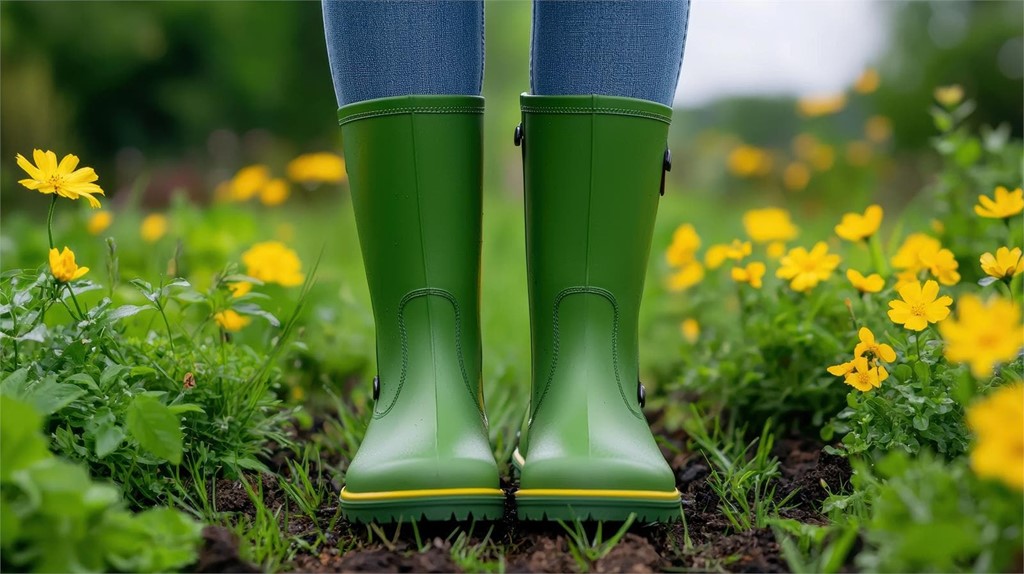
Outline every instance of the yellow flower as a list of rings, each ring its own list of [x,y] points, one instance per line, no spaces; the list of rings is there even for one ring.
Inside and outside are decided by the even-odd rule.
[[[241,281],[228,284],[228,287],[232,294],[232,298],[239,298],[249,293],[252,289],[252,283],[245,281]]]
[[[922,254],[926,255],[930,253],[940,251],[941,245],[937,239],[922,233],[915,233],[908,236],[892,258],[891,262],[894,267],[916,273],[926,268],[921,259]]]
[[[61,253],[55,248],[49,249],[49,264],[51,272],[55,278],[60,282],[65,283],[81,278],[89,271],[89,267],[80,267],[76,264],[75,255],[66,245]]]
[[[855,357],[859,358],[869,354],[875,359],[890,363],[896,360],[896,354],[893,348],[887,344],[877,342],[873,333],[866,327],[862,327],[858,333],[859,341],[854,350]]]
[[[766,151],[756,147],[744,144],[736,147],[731,152],[728,158],[728,167],[733,174],[742,177],[750,177],[758,175],[765,175],[771,171],[772,163],[771,157]]]
[[[1005,219],[1020,214],[1024,209],[1024,191],[1021,187],[1010,192],[1006,187],[1000,186],[994,190],[994,199],[983,195],[978,196],[979,202],[974,208],[975,212],[981,217],[998,219]]]
[[[976,437],[970,455],[970,466],[978,477],[996,479],[1017,490],[1024,490],[1024,424],[1024,383],[1016,382],[1004,386],[968,408],[966,417],[968,425]]]
[[[895,290],[899,291],[904,286],[908,284],[920,281],[919,273],[911,270],[897,272],[896,281],[894,286]]]
[[[945,107],[950,108],[955,106],[961,102],[964,96],[964,89],[959,85],[953,85],[936,87],[934,91],[935,100]]]
[[[701,244],[700,238],[692,224],[683,224],[678,227],[673,234],[672,241],[666,253],[666,259],[669,264],[673,266],[682,266],[694,260],[695,255]]]
[[[266,183],[259,193],[259,198],[261,203],[268,206],[275,206],[284,202],[290,194],[290,190],[286,181],[280,178],[275,178]]]
[[[843,215],[840,223],[835,226],[835,231],[838,236],[849,241],[854,241],[866,240],[876,233],[880,226],[883,216],[883,209],[878,204],[868,206],[863,215],[856,213],[848,213]]]
[[[845,376],[849,373],[854,370],[854,361],[850,361],[827,367],[827,371],[834,376]]]
[[[1013,360],[1024,345],[1024,326],[1020,324],[1021,310],[1016,302],[996,297],[984,303],[976,296],[968,294],[963,296],[958,303],[956,317],[939,325],[939,331],[945,341],[945,356],[950,362],[969,363],[973,374],[980,378],[990,376],[996,364]]]
[[[696,319],[688,318],[682,322],[680,327],[682,335],[687,342],[692,343],[696,342],[700,334],[700,326]]]
[[[728,259],[740,261],[752,253],[752,246],[750,242],[744,242],[738,239],[734,239],[730,244],[718,244],[710,247],[705,255],[705,263],[709,269],[716,269],[722,265]]]
[[[168,223],[167,219],[164,215],[158,214],[150,214],[143,219],[140,228],[140,234],[143,240],[149,243],[153,243],[157,241],[165,235],[167,231]]]
[[[104,210],[105,211],[98,211],[91,215],[87,223],[87,231],[93,235],[98,235],[107,229],[111,225],[113,218],[112,212]]]
[[[235,332],[239,331],[250,323],[251,319],[242,315],[231,309],[228,309],[223,311],[217,312],[214,316],[215,321],[226,331]]]
[[[878,274],[871,274],[866,277],[858,271],[852,269],[848,269],[846,275],[848,279],[856,290],[862,293],[879,293],[884,287],[884,279]]]
[[[1007,279],[1024,271],[1024,259],[1022,259],[1022,249],[1014,247],[1012,250],[1007,247],[1001,247],[996,250],[994,257],[991,253],[985,253],[981,255],[980,260],[981,268],[987,275],[1000,279]]]
[[[891,137],[892,133],[892,126],[891,121],[887,116],[876,115],[870,117],[865,124],[865,135],[870,142],[879,143],[883,143]]]
[[[813,288],[821,281],[828,279],[841,260],[840,256],[835,254],[829,254],[827,244],[823,242],[817,242],[809,253],[804,247],[797,247],[789,251],[780,261],[780,266],[775,275],[780,278],[790,280],[790,287],[796,292],[804,292]]]
[[[870,366],[866,357],[857,357],[852,362],[852,369],[847,372],[844,376],[844,382],[862,392],[867,392],[875,388],[880,387],[882,382],[888,378],[889,374],[883,366]]]
[[[816,117],[833,114],[838,112],[844,108],[846,103],[846,94],[838,94],[801,98],[797,103],[797,109],[800,114],[806,117]]]
[[[256,195],[270,180],[270,170],[264,165],[257,164],[245,167],[239,170],[232,179],[230,185],[230,192],[231,198],[237,201],[247,201]]]
[[[84,196],[91,207],[98,208],[102,205],[93,195],[104,195],[104,191],[94,182],[99,178],[92,167],[84,167],[77,169],[79,158],[72,154],[67,154],[58,165],[55,152],[36,149],[33,151],[34,165],[20,154],[16,154],[16,162],[31,178],[19,180],[20,184],[31,190],[36,190],[44,194],[55,194],[73,200]]]
[[[766,253],[768,257],[774,260],[778,259],[784,255],[786,251],[786,246],[784,242],[780,241],[774,241],[769,243],[766,249]]]
[[[863,141],[854,141],[847,144],[845,154],[846,162],[852,166],[858,167],[862,167],[868,164],[872,157],[872,150],[869,144]]]
[[[929,323],[937,323],[945,319],[950,313],[949,307],[952,303],[952,298],[948,296],[937,297],[939,292],[939,284],[932,280],[928,280],[923,285],[918,281],[906,284],[898,290],[901,299],[891,300],[889,304],[888,316],[894,323],[901,324],[907,329],[917,331],[923,331]]]
[[[669,289],[673,291],[682,291],[700,282],[704,276],[704,271],[703,266],[698,262],[694,261],[686,264],[681,267],[669,277]]]
[[[292,160],[288,165],[286,169],[289,178],[293,181],[300,183],[340,183],[344,181],[346,176],[344,159],[336,154],[328,152],[320,152],[301,155]]]
[[[786,188],[792,191],[799,191],[805,189],[809,182],[811,176],[810,171],[806,165],[800,162],[792,162],[786,166],[783,172],[783,182]]]
[[[749,283],[754,288],[759,290],[762,286],[762,279],[766,271],[766,267],[764,263],[755,261],[750,263],[744,267],[734,267],[731,271],[731,276],[736,282],[743,283]]]
[[[872,68],[866,68],[856,81],[853,87],[854,91],[861,94],[870,94],[877,90],[880,82],[880,78],[876,69]]]
[[[923,251],[919,256],[922,263],[928,268],[931,273],[941,284],[949,286],[957,284],[960,279],[960,275],[957,271],[958,267],[958,263],[950,250],[946,249],[940,249],[937,251]]]
[[[781,208],[769,207],[767,208],[750,210],[743,214],[743,223],[746,234],[754,241],[758,243],[763,243],[775,241],[791,241],[797,236],[798,230],[791,220],[789,212]]]
[[[242,254],[242,261],[247,267],[246,274],[267,283],[277,283],[284,286],[295,286],[301,284],[304,279],[301,269],[301,263],[295,252],[278,241],[268,241],[255,244],[248,250]]]

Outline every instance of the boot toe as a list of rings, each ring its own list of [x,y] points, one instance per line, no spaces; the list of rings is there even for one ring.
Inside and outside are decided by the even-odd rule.
[[[632,490],[669,492],[675,489],[674,476],[669,466],[660,455],[655,458],[615,458],[588,456],[546,456],[542,453],[532,452],[527,456],[520,483],[520,490],[541,489],[620,490]]]
[[[346,489],[356,493],[465,488],[498,488],[498,469],[489,451],[485,458],[472,456],[452,457],[411,457],[384,458],[379,455],[363,457],[357,455],[350,465],[345,477]]]

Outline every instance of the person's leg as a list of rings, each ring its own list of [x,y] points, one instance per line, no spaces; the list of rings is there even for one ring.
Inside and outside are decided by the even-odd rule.
[[[479,300],[482,186],[482,99],[479,95],[482,64],[482,5],[480,1],[360,2],[323,2],[332,71],[341,107],[338,114],[354,212],[375,321],[377,370],[373,391],[373,415],[358,451],[347,469],[340,504],[346,519],[367,522],[500,518],[505,507],[496,464],[488,439],[482,392]]]
[[[592,94],[619,96],[648,100],[671,106],[681,65],[689,12],[689,0],[535,0],[534,5],[531,59],[531,90],[533,95],[559,95]]]
[[[483,37],[483,0],[324,0],[323,7],[326,40],[332,76],[339,106],[372,99],[414,94],[457,95],[477,95],[481,93],[484,54]]]
[[[645,389],[639,382],[638,317],[657,208],[670,160],[666,148],[673,96],[683,49],[687,3],[680,1],[538,1],[534,2],[533,94],[521,97],[522,121],[515,140],[523,146],[528,281],[530,296],[533,389],[527,422],[521,432],[515,462],[521,469],[520,487],[516,494],[519,518],[624,520],[632,513],[639,522],[677,520],[682,507],[672,471],[662,455],[644,417]]]

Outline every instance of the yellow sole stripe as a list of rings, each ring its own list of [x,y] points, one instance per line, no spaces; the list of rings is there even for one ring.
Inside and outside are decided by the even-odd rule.
[[[504,497],[504,493],[501,489],[493,488],[465,488],[431,489],[388,491],[353,493],[343,487],[340,494],[342,500],[356,501],[387,500],[430,497],[469,496],[491,495]]]
[[[630,490],[594,489],[523,489],[516,492],[516,497],[549,497],[614,498],[667,500],[679,500],[681,495],[678,490],[668,492],[662,491]]]

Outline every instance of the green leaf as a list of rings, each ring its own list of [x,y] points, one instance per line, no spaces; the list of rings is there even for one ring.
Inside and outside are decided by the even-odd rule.
[[[203,413],[205,412],[201,406],[197,404],[191,403],[183,403],[181,404],[169,405],[169,409],[175,414],[180,414],[188,412],[194,412]]]
[[[136,439],[143,448],[175,465],[180,464],[183,447],[183,437],[178,417],[165,405],[155,398],[145,395],[140,395],[133,400],[128,409],[127,428],[130,435]]]
[[[99,388],[92,376],[86,373],[76,373],[71,375],[64,380],[67,383],[79,383],[94,391],[99,391]]]
[[[120,377],[125,372],[129,370],[128,367],[115,364],[109,364],[101,374],[99,382],[100,386],[104,388],[108,388],[111,382]]]
[[[154,307],[150,305],[123,305],[111,311],[107,315],[107,319],[112,322],[135,315],[142,311],[152,309]]]
[[[102,426],[96,432],[95,453],[98,458],[102,458],[114,451],[121,443],[125,436],[124,430],[120,427],[112,423]]]
[[[241,304],[235,306],[234,309],[240,314],[260,317],[268,321],[273,327],[280,327],[280,321],[272,314],[266,311],[254,304]]]
[[[35,463],[51,456],[47,447],[47,440],[38,432],[42,422],[41,416],[28,404],[6,396],[0,396],[0,436],[2,436],[3,446],[0,450],[0,482],[7,482],[13,473],[29,467]]]
[[[40,380],[30,380],[27,376],[27,370],[21,369],[5,379],[0,385],[0,393],[30,404],[43,415],[47,415],[55,413],[85,394],[85,390],[75,385],[56,382],[56,375],[49,375]]]

